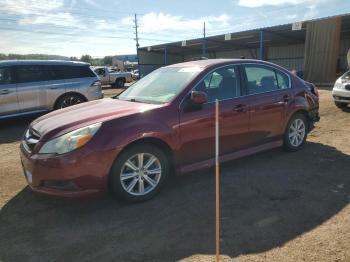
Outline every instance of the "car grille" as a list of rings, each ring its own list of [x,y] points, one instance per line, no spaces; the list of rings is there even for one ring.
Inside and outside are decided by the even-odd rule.
[[[348,85],[345,85],[345,89],[348,90],[350,90],[350,84],[346,84]]]
[[[25,150],[29,153],[31,153],[38,142],[39,142],[40,138],[39,134],[37,134],[34,130],[30,129],[28,129],[25,134],[23,139],[22,144]]]

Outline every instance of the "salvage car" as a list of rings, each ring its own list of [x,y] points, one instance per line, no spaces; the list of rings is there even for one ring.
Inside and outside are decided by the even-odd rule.
[[[22,60],[12,60],[10,61],[0,61],[0,119],[23,115],[49,111],[66,107],[88,101],[99,99],[103,97],[100,81],[96,75],[89,67],[87,63],[64,61]]]
[[[297,151],[304,146],[308,133],[319,119],[319,100],[316,86],[306,82],[279,66],[264,61],[243,59],[211,59],[176,64],[160,68],[147,75],[116,97],[90,102],[47,114],[33,121],[25,133],[21,146],[21,159],[25,176],[32,190],[51,195],[70,197],[80,196],[109,191],[127,200],[136,202],[150,199],[160,191],[171,174],[187,173],[199,169],[209,167],[214,164],[214,140],[215,132],[214,115],[215,101],[218,100],[220,105],[220,161],[223,162],[281,146],[290,151]]]
[[[103,85],[110,85],[114,87],[120,88],[124,87],[125,83],[133,82],[132,81],[132,74],[129,72],[125,72],[115,71],[110,69],[106,67],[95,67],[94,70],[95,72],[99,77]]]
[[[347,71],[347,72],[337,79],[334,85],[332,92],[335,104],[337,107],[342,109],[347,107],[350,102],[350,71]]]

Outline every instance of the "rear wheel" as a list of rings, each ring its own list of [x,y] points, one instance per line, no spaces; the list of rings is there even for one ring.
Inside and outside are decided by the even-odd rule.
[[[79,95],[75,94],[67,94],[63,96],[56,102],[55,109],[59,109],[67,107],[78,104],[85,102],[85,99]]]
[[[125,79],[121,78],[117,78],[119,79],[116,79],[115,85],[117,88],[121,88],[125,86]]]
[[[155,196],[160,190],[164,184],[169,174],[169,164],[167,158],[163,152],[156,147],[149,145],[137,145],[125,150],[117,159],[113,165],[110,176],[110,186],[113,193],[128,201],[137,202],[145,201]]]
[[[308,128],[308,124],[304,115],[299,113],[296,113],[290,120],[287,126],[284,136],[284,148],[288,151],[296,151],[300,149],[304,146],[307,136]]]
[[[347,107],[347,103],[339,102],[335,102],[335,104],[337,107],[342,109]]]

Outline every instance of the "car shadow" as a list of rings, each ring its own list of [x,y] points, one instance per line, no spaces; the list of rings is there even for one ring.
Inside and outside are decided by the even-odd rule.
[[[105,197],[97,199],[83,200],[70,200],[54,199],[32,193],[28,188],[23,189],[4,206],[0,212],[0,234],[2,238],[0,246],[0,261],[171,261],[186,258],[199,254],[215,254],[215,180],[212,168],[187,175],[171,179],[160,195],[146,203],[130,204]],[[350,183],[350,156],[330,146],[309,142],[302,151],[294,153],[286,153],[280,148],[223,164],[221,170],[221,253],[233,258],[243,254],[259,253],[279,246],[317,227],[340,211],[349,203]]]

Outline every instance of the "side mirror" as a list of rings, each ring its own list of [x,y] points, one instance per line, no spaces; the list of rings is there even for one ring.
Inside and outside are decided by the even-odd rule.
[[[192,91],[191,94],[190,98],[193,103],[199,105],[203,104],[208,102],[208,97],[206,93],[199,91]]]

